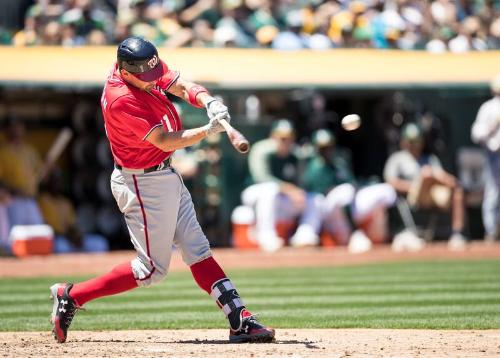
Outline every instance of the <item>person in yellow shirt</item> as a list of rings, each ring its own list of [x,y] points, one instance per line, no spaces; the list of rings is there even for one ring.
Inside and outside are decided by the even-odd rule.
[[[0,256],[3,251],[9,251],[10,244],[9,243],[9,233],[10,225],[7,212],[7,206],[10,200],[10,196],[4,185],[0,181]]]
[[[62,192],[62,182],[61,174],[56,168],[49,173],[48,178],[41,187],[41,191],[37,201],[39,205],[46,223],[52,227],[55,233],[54,248],[54,252],[58,253],[79,252],[77,251],[92,252],[103,252],[109,250],[109,243],[103,236],[95,234],[86,233],[82,233],[77,223],[77,218],[73,204]]]
[[[56,235],[64,235],[72,245],[73,244],[76,248],[81,248],[81,234],[76,226],[76,216],[74,208],[69,199],[58,193],[47,191],[42,191],[38,199],[38,203],[46,223],[52,227]]]
[[[32,225],[43,224],[43,219],[35,198],[38,192],[38,177],[39,171],[42,165],[42,161],[36,150],[29,144],[25,140],[25,127],[22,121],[16,119],[12,119],[8,121],[5,132],[6,140],[0,147],[0,180],[11,195],[11,199],[7,207],[8,217],[10,222],[10,226],[19,225]]]

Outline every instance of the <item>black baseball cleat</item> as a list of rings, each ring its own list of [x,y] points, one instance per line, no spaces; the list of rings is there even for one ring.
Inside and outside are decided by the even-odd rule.
[[[230,333],[229,338],[230,343],[268,343],[274,341],[275,334],[275,330],[271,328],[265,326],[258,322],[255,316],[253,315],[245,309],[241,310],[241,315],[242,321],[241,328],[237,331],[230,329]]]
[[[53,305],[53,309],[51,317],[51,322],[53,326],[52,332],[56,340],[60,343],[65,343],[67,336],[67,331],[78,309],[81,309],[69,295],[69,292],[73,286],[73,284],[61,283],[57,283],[50,287],[51,297],[54,301]]]

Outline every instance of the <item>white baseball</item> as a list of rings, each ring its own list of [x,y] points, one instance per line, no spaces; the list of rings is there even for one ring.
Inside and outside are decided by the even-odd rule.
[[[341,121],[341,124],[344,129],[348,131],[352,131],[355,130],[360,127],[361,123],[361,119],[359,115],[355,114],[348,114],[350,115],[346,115]]]

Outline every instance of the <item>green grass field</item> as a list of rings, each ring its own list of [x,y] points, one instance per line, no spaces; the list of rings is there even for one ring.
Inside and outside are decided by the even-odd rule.
[[[456,261],[393,263],[345,267],[293,269],[253,270],[234,270],[229,273],[248,307],[267,324],[280,328],[430,328],[441,329],[477,329],[500,328],[500,260]],[[209,296],[197,287],[189,273],[172,273],[164,282],[154,287],[138,289],[118,296],[105,298],[88,303],[86,311],[78,312],[71,330],[104,330],[182,328],[222,328],[227,326],[223,316]],[[49,318],[52,302],[48,300],[48,287],[57,280],[53,278],[38,278],[34,279],[0,279],[0,331],[23,331],[50,330]]]

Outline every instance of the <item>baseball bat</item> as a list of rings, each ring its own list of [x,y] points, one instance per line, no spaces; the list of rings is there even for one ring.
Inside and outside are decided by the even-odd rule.
[[[224,128],[229,138],[231,143],[236,150],[241,153],[248,153],[250,145],[248,140],[237,130],[230,125],[224,118],[218,121]]]
[[[39,183],[43,180],[50,170],[53,164],[55,163],[71,140],[73,136],[73,132],[70,128],[66,127],[61,130],[56,138],[52,144],[46,156],[45,161],[38,175],[38,181]]]

